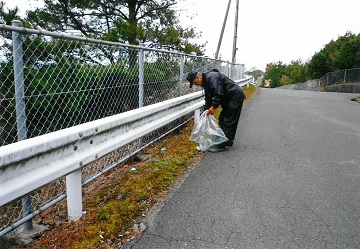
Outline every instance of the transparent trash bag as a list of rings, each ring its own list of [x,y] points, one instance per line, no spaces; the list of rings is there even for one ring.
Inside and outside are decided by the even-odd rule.
[[[211,146],[220,144],[229,140],[225,135],[223,131],[220,127],[213,115],[207,115],[209,111],[205,110],[200,116],[199,120],[195,124],[190,136],[189,140],[199,143],[197,149],[200,151],[207,151]]]

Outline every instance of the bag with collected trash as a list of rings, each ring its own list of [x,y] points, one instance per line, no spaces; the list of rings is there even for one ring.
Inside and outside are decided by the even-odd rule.
[[[224,142],[228,141],[228,139],[219,125],[213,115],[208,115],[208,110],[205,110],[200,116],[199,120],[195,124],[190,136],[190,141],[198,142],[198,150],[203,152],[208,150],[211,146],[220,144]]]

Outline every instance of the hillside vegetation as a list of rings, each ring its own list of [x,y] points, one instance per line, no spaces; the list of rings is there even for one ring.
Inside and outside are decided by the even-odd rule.
[[[347,69],[360,68],[360,34],[356,35],[348,32],[343,36],[339,36],[337,40],[332,40],[324,46],[324,48],[314,54],[309,61],[304,62],[300,59],[291,61],[291,64],[285,64],[280,61],[267,64],[263,84],[265,83],[265,80],[270,80],[270,87],[277,87],[290,84],[305,82],[311,79],[318,79],[330,72]]]

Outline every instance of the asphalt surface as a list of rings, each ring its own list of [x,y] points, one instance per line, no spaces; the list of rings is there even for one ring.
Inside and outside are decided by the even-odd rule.
[[[226,151],[218,153],[207,153],[198,166],[165,205],[138,241],[132,247],[133,249],[182,248],[210,249],[239,248],[360,248],[360,104],[349,100],[360,94],[328,93],[273,89],[260,89],[256,96],[243,108],[234,146]]]

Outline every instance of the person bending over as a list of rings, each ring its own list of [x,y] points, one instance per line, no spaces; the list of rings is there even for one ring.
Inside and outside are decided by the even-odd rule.
[[[242,108],[243,102],[246,98],[246,96],[241,87],[232,80],[220,72],[216,68],[208,72],[202,73],[195,71],[188,72],[187,79],[190,83],[190,89],[194,84],[203,87],[205,94],[205,110],[208,109],[208,114],[213,115],[216,109],[221,105],[222,109],[219,118],[219,124],[229,141],[221,144],[212,146],[209,150],[211,152],[217,152],[224,151],[226,146],[232,146],[233,144]]]

